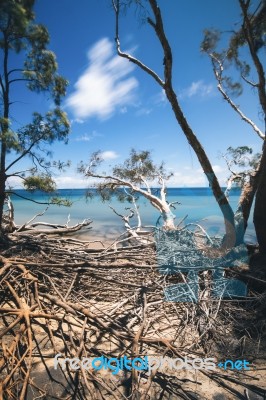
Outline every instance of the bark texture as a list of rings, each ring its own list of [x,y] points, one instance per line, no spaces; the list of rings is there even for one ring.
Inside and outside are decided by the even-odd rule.
[[[260,250],[261,253],[266,253],[266,152],[265,137],[264,140],[262,151],[261,167],[258,185],[255,202],[254,217],[254,223]],[[240,0],[240,3],[244,18],[243,25],[243,29],[248,45],[249,49],[258,77],[257,90],[260,103],[264,116],[264,130],[266,127],[266,87],[265,72],[261,61],[258,55],[254,41],[254,37],[252,34],[252,28],[250,19],[248,13],[249,2],[245,2],[244,0]]]
[[[261,162],[261,168],[256,196],[255,206],[254,211],[254,219],[253,219],[255,227],[258,242],[259,246],[260,252],[266,254],[266,143],[264,142],[262,159]]]

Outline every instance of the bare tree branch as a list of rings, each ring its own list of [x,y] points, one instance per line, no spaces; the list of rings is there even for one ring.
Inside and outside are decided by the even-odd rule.
[[[146,65],[136,58],[127,53],[121,51],[119,35],[119,22],[120,4],[120,0],[116,0],[116,1],[112,0],[113,6],[115,12],[116,20],[116,35],[115,37],[116,47],[118,55],[129,60],[131,62],[137,65],[144,71],[154,78],[159,85],[164,88],[164,83],[161,79],[153,70],[146,66]]]
[[[258,93],[261,105],[263,109],[265,118],[265,126],[266,124],[266,85],[265,74],[264,69],[256,50],[254,44],[254,40],[252,34],[252,28],[250,18],[248,14],[248,10],[250,1],[245,2],[244,0],[239,0],[239,3],[242,10],[244,19],[242,27],[250,52],[254,65],[257,71],[259,83],[258,84]]]
[[[222,76],[224,68],[222,63],[220,59],[212,53],[208,54],[211,58],[213,67],[213,71],[216,79],[218,83],[217,86],[218,90],[219,90],[223,97],[238,114],[241,118],[243,120],[251,126],[255,132],[261,139],[265,139],[265,135],[253,121],[245,115],[241,109],[236,104],[232,99],[226,92],[222,84],[223,80]],[[219,70],[217,70],[217,65],[219,66]]]

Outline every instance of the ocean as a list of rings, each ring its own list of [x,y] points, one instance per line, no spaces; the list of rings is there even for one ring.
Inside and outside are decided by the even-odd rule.
[[[119,213],[124,214],[130,211],[125,209],[133,205],[127,202],[121,203],[114,197],[108,202],[102,202],[99,196],[95,195],[92,199],[86,199],[86,189],[59,189],[56,194],[71,201],[72,205],[69,207],[51,205],[43,216],[37,217],[34,222],[41,221],[63,224],[70,218],[70,226],[87,219],[91,219],[93,221],[91,225],[92,229],[78,235],[82,239],[98,238],[107,239],[113,239],[120,234],[124,232],[124,224],[121,218],[114,213],[109,206],[109,204]],[[216,202],[213,196],[210,188],[169,188],[167,191],[167,198],[170,203],[176,201],[180,203],[175,205],[173,212],[176,217],[176,224],[186,216],[185,223],[198,223],[211,235],[217,235],[222,236],[224,232],[223,218]],[[12,194],[12,201],[14,205],[15,213],[15,223],[22,224],[30,220],[35,215],[43,211],[47,207],[43,204],[35,204],[34,202],[25,200]],[[154,226],[158,221],[159,213],[145,198],[141,197],[138,199],[139,211],[142,221],[142,226]],[[49,196],[40,192],[29,193],[24,190],[16,190],[17,194],[39,202],[44,202],[49,200]],[[252,219],[250,219],[245,238],[246,242],[251,243],[256,242],[256,238]],[[239,188],[235,188],[231,191],[230,198],[230,204],[234,210],[236,209],[240,192]],[[132,226],[136,225],[136,219],[132,218],[131,222]]]

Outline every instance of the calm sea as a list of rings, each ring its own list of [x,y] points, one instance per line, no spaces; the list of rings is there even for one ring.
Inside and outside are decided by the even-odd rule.
[[[91,230],[85,234],[80,235],[83,238],[92,237],[101,238],[113,238],[124,230],[123,221],[110,209],[109,204],[119,213],[124,214],[127,212],[126,207],[132,207],[131,203],[120,203],[115,197],[109,202],[103,203],[99,197],[95,195],[94,199],[86,200],[86,189],[59,189],[57,194],[71,201],[73,206],[67,207],[51,205],[44,215],[37,218],[35,221],[42,221],[63,224],[70,218],[70,225],[75,224],[89,218],[93,221]],[[210,235],[222,235],[224,231],[222,216],[211,192],[210,188],[169,188],[167,197],[169,202],[177,201],[181,204],[176,204],[174,212],[177,223],[187,215],[186,223],[196,222],[203,226]],[[19,225],[30,220],[34,215],[43,211],[46,206],[27,201],[23,199],[13,195],[12,198],[15,210],[15,222]],[[152,207],[146,199],[140,198],[138,202],[143,225],[156,225],[159,215],[158,211]],[[30,194],[23,190],[17,190],[18,194],[43,203],[49,199],[47,195],[37,192]],[[230,202],[234,210],[236,209],[240,192],[237,188],[232,190],[230,197]],[[252,222],[250,219],[245,241],[252,242],[256,241]],[[136,220],[132,219],[132,225],[136,224]]]

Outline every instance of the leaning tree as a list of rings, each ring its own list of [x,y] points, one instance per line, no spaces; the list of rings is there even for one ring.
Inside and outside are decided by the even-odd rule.
[[[146,2],[139,0],[131,1],[111,0],[115,14],[115,37],[117,52],[119,56],[124,58],[135,64],[147,74],[152,77],[159,86],[164,90],[166,97],[170,104],[177,121],[198,159],[207,178],[215,198],[223,215],[226,234],[223,241],[223,247],[228,248],[232,248],[236,243],[236,237],[234,213],[219,183],[210,161],[196,134],[189,123],[187,117],[185,116],[174,88],[172,79],[173,71],[173,58],[171,46],[166,35],[161,11],[159,6],[159,2],[155,0],[147,0]],[[140,60],[121,50],[121,46],[119,26],[121,8],[129,7],[133,4],[143,8],[148,6],[146,21],[154,32],[160,44],[162,51],[162,59],[164,68],[163,77],[161,77],[152,69]]]
[[[35,23],[35,16],[33,10],[35,0],[0,0],[0,51],[1,55],[0,74],[0,212],[0,226],[2,228],[3,212],[9,177],[20,177],[27,188],[49,191],[54,188],[51,176],[51,168],[56,165],[62,168],[63,164],[49,161],[49,151],[46,145],[50,145],[56,140],[67,141],[70,126],[66,115],[60,108],[61,97],[66,93],[67,81],[57,73],[58,67],[54,53],[47,48],[49,41],[49,35],[45,26]],[[37,93],[48,92],[55,106],[45,114],[34,112],[32,120],[27,124],[17,130],[11,126],[11,119],[16,117],[12,112],[13,103],[17,101],[15,88],[23,84],[31,91]],[[19,163],[25,158],[30,158],[31,164],[30,168],[19,167]]]
[[[244,221],[245,227],[250,214],[252,204],[255,197],[254,219],[254,223],[260,250],[262,253],[266,253],[266,210],[265,206],[266,202],[266,150],[265,139],[266,117],[266,90],[265,71],[263,61],[264,56],[263,51],[265,47],[266,15],[266,0],[260,1],[238,0],[242,14],[241,17],[240,26],[234,31],[230,35],[227,48],[221,49],[220,43],[226,34],[216,30],[206,30],[203,42],[201,48],[210,58],[212,65],[214,75],[217,82],[217,87],[223,98],[245,123],[249,124],[253,131],[262,141],[262,150],[261,157],[253,166],[253,168],[248,175],[248,179],[242,179],[242,192],[239,203],[238,209],[238,213]],[[243,110],[233,98],[242,94],[244,87],[251,90],[255,93],[258,100],[263,127],[261,129]],[[239,71],[239,80],[233,79],[235,70]]]
[[[126,59],[135,64],[147,74],[151,76],[164,91],[174,113],[176,119],[197,157],[208,180],[214,196],[219,206],[224,218],[226,234],[223,243],[224,247],[229,248],[242,242],[246,223],[243,219],[243,212],[239,213],[239,208],[235,215],[224,192],[223,191],[213,170],[211,163],[195,132],[190,125],[181,107],[172,82],[173,68],[173,59],[171,46],[165,33],[164,24],[161,11],[159,5],[159,1],[153,0],[141,1],[143,0],[128,0],[124,1],[118,0],[111,0],[115,14],[115,38],[117,51],[118,55]],[[143,9],[148,8],[145,14],[147,22],[153,30],[161,46],[164,70],[164,76],[160,77],[156,72],[140,60],[121,50],[121,46],[119,25],[121,10],[134,5]],[[263,1],[262,10],[257,15],[256,24],[252,23],[252,17],[249,13],[250,0],[239,0],[243,15],[243,24],[241,36],[241,41],[237,40],[237,45],[232,46],[236,52],[243,43],[247,43],[260,81],[254,85],[258,90],[260,100],[263,110],[265,111],[266,98],[265,93],[265,78],[263,68],[257,53],[263,42],[262,37],[265,30],[265,11],[265,1]],[[266,224],[263,207],[266,187],[265,180],[265,155],[262,156],[261,166],[259,174],[260,178],[258,185],[256,206],[254,219],[258,238],[261,250],[266,246],[266,233],[263,228]],[[250,195],[249,190],[246,195]],[[256,41],[257,38],[261,39]]]

